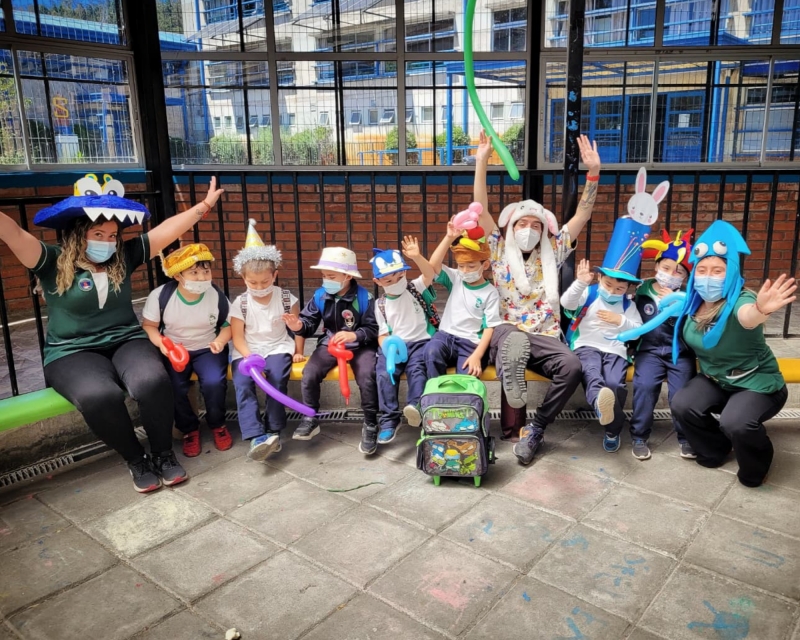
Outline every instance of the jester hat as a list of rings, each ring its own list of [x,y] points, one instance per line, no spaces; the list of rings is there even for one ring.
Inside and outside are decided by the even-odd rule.
[[[194,243],[185,245],[174,251],[165,257],[162,256],[162,268],[166,276],[171,278],[192,267],[199,262],[212,262],[216,259],[205,244]]]
[[[658,261],[662,259],[671,259],[685,268],[688,274],[692,270],[692,266],[689,260],[691,253],[691,248],[690,240],[694,230],[690,229],[684,233],[679,230],[673,240],[667,230],[661,229],[661,239],[649,239],[642,244],[642,259]]]
[[[370,261],[372,265],[374,279],[379,279],[401,271],[411,270],[405,262],[400,252],[395,249],[382,250],[374,247],[373,252],[373,257]]]
[[[269,245],[265,245],[259,236],[256,230],[256,221],[249,218],[245,244],[244,248],[239,251],[233,260],[233,266],[236,274],[241,274],[244,267],[248,262],[260,260],[272,262],[276,269],[281,265],[282,259],[281,253],[275,246]]]
[[[74,195],[56,204],[38,211],[34,218],[34,224],[53,229],[62,230],[66,228],[75,220],[86,217],[95,222],[116,220],[122,228],[141,223],[151,217],[146,207],[140,203],[124,198],[125,190],[121,182],[107,174],[103,176],[102,186],[95,174],[88,174],[74,184]]]

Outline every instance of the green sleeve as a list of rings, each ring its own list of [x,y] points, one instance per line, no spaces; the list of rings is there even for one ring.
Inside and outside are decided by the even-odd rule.
[[[441,269],[440,273],[438,275],[435,280],[439,284],[445,287],[448,292],[451,292],[453,284],[445,269]]]
[[[143,234],[130,239],[124,242],[124,251],[129,269],[133,271],[150,260],[150,246],[148,234]]]
[[[41,242],[42,252],[36,265],[31,269],[32,273],[39,277],[45,276],[50,273],[55,272],[57,260],[61,251],[60,247],[53,245],[47,245]]]

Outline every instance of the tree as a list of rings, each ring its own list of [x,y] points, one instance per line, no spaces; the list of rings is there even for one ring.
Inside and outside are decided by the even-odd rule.
[[[471,140],[469,135],[465,133],[462,127],[455,125],[452,128],[452,143],[453,147],[469,146]],[[447,144],[447,132],[446,130],[439,133],[436,137],[436,148],[446,148]],[[453,151],[453,163],[459,163],[463,162],[464,154],[464,149],[458,149]]]
[[[157,9],[159,29],[164,32],[177,33],[181,34],[184,32],[181,0],[157,0]]]
[[[22,133],[19,129],[20,117],[16,98],[17,94],[14,77],[0,76],[0,165],[17,164],[25,164],[25,157],[22,138]]]
[[[331,140],[331,130],[323,125],[302,130],[293,135],[289,135],[283,129],[281,133],[282,142],[283,160],[285,164],[300,165],[324,165],[335,164],[335,147]]]
[[[247,154],[245,145],[239,136],[232,134],[223,133],[215,136],[209,141],[210,150],[214,163],[227,164],[242,165],[247,163]]]
[[[385,147],[386,151],[399,150],[399,128],[395,126],[387,132],[385,143]],[[406,129],[406,147],[408,150],[417,148],[417,140],[413,131]],[[419,164],[419,152],[407,152],[407,164]],[[397,156],[394,154],[387,154],[389,159],[390,164],[397,164]]]
[[[525,125],[521,122],[513,125],[500,136],[502,141],[510,151],[512,156],[517,164],[521,164],[524,158]]]
[[[251,139],[251,148],[253,160],[253,164],[260,165],[274,164],[273,140],[271,127],[260,127],[255,135]]]

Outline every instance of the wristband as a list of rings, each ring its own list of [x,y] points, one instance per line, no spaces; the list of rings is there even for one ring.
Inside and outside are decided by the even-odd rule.
[[[754,303],[754,305],[758,313],[763,316],[767,317],[772,314],[769,313],[764,313],[760,308],[758,305],[757,299]]]
[[[591,176],[587,174],[586,179],[587,182],[598,182],[600,178],[599,174],[595,176]]]
[[[201,205],[205,205],[206,209],[206,211],[198,214],[196,215],[200,218],[205,218],[212,208],[210,205],[203,200],[200,204]]]

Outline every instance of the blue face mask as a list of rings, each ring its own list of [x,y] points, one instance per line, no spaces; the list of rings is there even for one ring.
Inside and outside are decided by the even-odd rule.
[[[620,302],[624,299],[622,294],[612,294],[606,290],[602,286],[598,286],[598,294],[600,298],[609,304],[615,304]]]
[[[704,301],[712,303],[722,299],[724,289],[725,279],[706,276],[704,277],[695,277],[694,282],[694,288]]]
[[[117,247],[116,242],[111,242],[88,240],[85,253],[87,258],[95,264],[100,264],[104,263],[112,257],[116,252]]]
[[[340,292],[343,287],[343,283],[333,280],[323,279],[322,285],[324,290],[329,294],[334,295]]]

